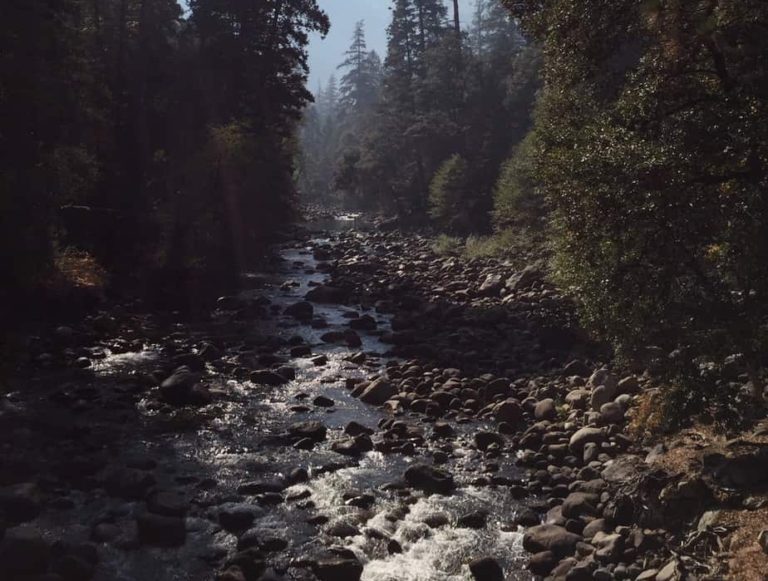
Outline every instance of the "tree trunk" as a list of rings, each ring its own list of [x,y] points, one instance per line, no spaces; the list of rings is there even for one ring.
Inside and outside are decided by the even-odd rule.
[[[453,0],[454,12],[454,29],[457,36],[460,37],[461,33],[460,21],[459,0]]]

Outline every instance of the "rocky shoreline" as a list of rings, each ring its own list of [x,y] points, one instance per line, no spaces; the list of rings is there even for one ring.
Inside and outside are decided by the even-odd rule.
[[[0,568],[13,579],[99,579],[101,551],[194,550],[197,561],[187,578],[249,581],[282,579],[359,580],[367,564],[343,540],[364,536],[369,555],[398,555],[408,548],[403,524],[412,504],[431,495],[448,496],[465,487],[500,491],[520,504],[512,515],[493,515],[494,506],[464,510],[454,518],[437,513],[419,523],[427,534],[447,525],[479,531],[501,517],[504,532],[522,530],[529,574],[553,580],[614,579],[670,580],[727,578],[729,550],[725,508],[761,512],[766,504],[762,488],[767,482],[762,428],[738,442],[721,446],[702,442],[684,469],[669,465],[672,452],[690,451],[692,446],[646,448],[628,428],[638,408],[656,389],[651,376],[614,368],[606,349],[589,341],[576,323],[573,307],[535,266],[520,270],[493,259],[471,260],[435,255],[429,239],[380,228],[370,232],[350,231],[307,242],[317,266],[308,270],[298,261],[295,268],[315,275],[304,299],[278,305],[258,291],[220,299],[210,318],[201,322],[143,314],[131,305],[89,318],[76,328],[63,327],[31,346],[33,357],[27,379],[37,395],[15,392],[3,402],[2,508],[4,537],[0,544]],[[162,459],[150,453],[133,457],[122,449],[134,433],[151,440],[169,432],[225,423],[236,403],[250,396],[232,390],[236,381],[276,394],[307,368],[325,369],[336,361],[322,346],[343,348],[339,371],[320,380],[341,384],[348,395],[384,413],[375,426],[353,421],[331,430],[319,414],[340,407],[332,393],[298,393],[285,413],[308,416],[260,442],[267,454],[287,455],[328,454],[323,460],[280,470],[277,477],[267,479],[215,476],[187,464],[165,475]],[[359,464],[369,452],[410,460],[397,478],[372,489],[347,492],[342,500],[352,516],[339,520],[320,510],[308,482]],[[44,513],[72,510],[93,494],[130,502],[89,518],[83,541],[53,540],[33,525]],[[302,543],[254,525],[286,505],[300,512],[308,544],[322,537],[321,550],[308,553]],[[159,359],[94,383],[93,372],[107,356],[144,352],[155,345]],[[502,581],[511,566],[492,555],[474,554],[462,567],[476,581]],[[320,312],[323,305],[343,306],[341,325],[330,325]],[[394,505],[375,527],[372,507],[385,498]],[[224,539],[201,548],[190,542],[192,537]],[[320,339],[314,344],[293,331],[309,329]],[[389,351],[372,353],[365,343],[374,339]],[[290,279],[276,282],[288,292],[296,283]],[[229,432],[226,441],[235,447],[242,438]],[[260,325],[275,333],[250,334]],[[531,577],[520,567],[515,579]],[[469,459],[458,470],[456,458]]]

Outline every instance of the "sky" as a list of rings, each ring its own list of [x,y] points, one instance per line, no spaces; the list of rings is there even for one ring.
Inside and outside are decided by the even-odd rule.
[[[318,35],[313,35],[309,47],[309,59],[310,73],[308,87],[312,92],[316,92],[320,82],[325,83],[333,73],[340,77],[336,68],[343,59],[343,54],[350,45],[355,24],[359,20],[365,20],[366,38],[369,50],[376,50],[383,60],[386,53],[386,29],[390,21],[390,0],[318,0],[320,7],[326,11],[331,21],[331,30],[324,40]],[[461,0],[460,4],[464,14],[460,14],[463,25],[467,25],[471,20],[474,0]],[[450,1],[445,5],[453,5]]]

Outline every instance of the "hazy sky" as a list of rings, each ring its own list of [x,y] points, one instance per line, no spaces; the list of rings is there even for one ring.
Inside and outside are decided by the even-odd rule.
[[[343,59],[343,54],[350,44],[355,24],[359,20],[365,20],[366,37],[369,50],[376,50],[383,59],[386,53],[386,29],[390,21],[390,10],[391,0],[318,0],[320,5],[330,17],[331,29],[327,37],[323,40],[317,35],[313,36],[309,48],[310,77],[308,87],[312,92],[316,92],[319,82],[326,83],[331,74],[337,73],[336,68]],[[471,21],[474,0],[461,0],[462,10],[461,19],[464,26]],[[446,5],[453,5],[450,1]]]

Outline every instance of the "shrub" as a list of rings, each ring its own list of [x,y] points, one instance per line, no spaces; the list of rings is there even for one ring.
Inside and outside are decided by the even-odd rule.
[[[468,218],[470,214],[468,190],[468,167],[466,161],[460,155],[456,154],[447,159],[439,168],[432,179],[429,190],[430,215],[440,229],[449,233],[466,233],[470,225]]]

